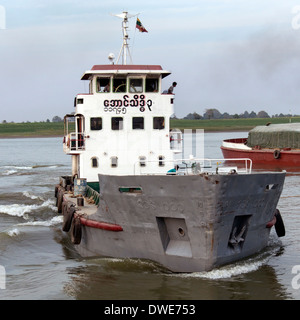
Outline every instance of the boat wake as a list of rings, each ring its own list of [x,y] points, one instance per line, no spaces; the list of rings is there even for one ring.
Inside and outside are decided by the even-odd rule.
[[[24,166],[2,166],[4,167],[0,167],[0,174],[3,176],[8,176],[20,173],[25,171],[32,170],[32,167]]]
[[[40,204],[18,204],[0,205],[0,213],[6,214],[12,216],[21,217],[28,221],[29,218],[29,214],[42,209],[45,208],[49,208],[54,211],[56,211],[56,207],[54,205],[53,200],[49,199]]]
[[[199,277],[199,278],[215,280],[230,278],[244,274],[245,274],[256,271],[257,270],[262,266],[267,263],[268,259],[269,258],[263,258],[263,259],[255,261],[250,261],[253,259],[249,259],[245,261],[239,263],[233,264],[209,271],[208,272],[194,273],[189,276],[193,277]]]
[[[16,237],[23,233],[26,227],[38,226],[45,227],[51,227],[62,223],[63,221],[63,217],[61,216],[56,216],[51,218],[48,220],[42,221],[31,221],[24,223],[20,223],[15,225],[9,229],[7,229],[2,232],[11,237]]]
[[[24,196],[30,199],[35,200],[37,199],[40,200],[44,201],[43,197],[32,194],[30,192],[26,191],[23,192],[23,196]],[[56,210],[55,208],[54,210]]]
[[[227,279],[257,271],[263,266],[267,264],[270,258],[280,249],[279,240],[271,239],[269,245],[260,253],[252,257],[214,269],[210,271],[202,272],[196,272],[188,274],[180,274],[179,277],[192,278],[196,278],[214,280]]]
[[[52,198],[45,199],[42,195],[36,195],[27,191],[23,191],[22,193],[17,193],[10,195],[11,199],[15,200],[17,202],[13,203],[0,205],[0,216],[3,215],[24,219],[26,222],[18,223],[5,230],[1,232],[11,237],[17,236],[21,234],[24,227],[37,226],[43,226],[48,227],[56,225],[62,223],[62,216],[57,216],[56,214],[53,218],[53,212],[57,213],[57,209],[54,202]],[[3,194],[0,198],[5,199],[7,195]]]

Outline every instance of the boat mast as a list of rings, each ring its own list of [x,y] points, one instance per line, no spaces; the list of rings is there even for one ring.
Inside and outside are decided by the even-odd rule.
[[[130,18],[135,16],[137,15],[133,15],[127,14],[129,13],[125,11],[121,14],[114,15],[123,19],[122,24],[123,38],[123,42],[118,58],[116,63],[118,64],[120,58],[122,55],[122,64],[125,65],[127,64],[127,55],[129,56],[131,64],[132,64],[132,60],[129,48],[128,41],[129,39],[127,31],[128,27],[128,18]]]

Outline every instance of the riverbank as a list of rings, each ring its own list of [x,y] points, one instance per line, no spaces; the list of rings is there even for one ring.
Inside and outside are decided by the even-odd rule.
[[[37,137],[50,137],[63,136],[64,132],[64,122],[27,122],[25,123],[4,123],[0,124],[0,138],[19,138],[24,137],[22,138]]]
[[[300,126],[300,117],[295,117],[291,118],[265,118],[243,119],[227,119],[195,120],[175,119],[171,119],[170,122],[171,129],[177,128],[181,130],[188,129],[196,130],[197,129],[203,129],[207,132],[218,132],[241,131],[248,131],[259,125],[264,125],[268,123],[273,123],[275,124],[280,123],[299,122]],[[0,138],[44,137],[58,137],[64,135],[64,122],[27,122],[25,123],[0,123]],[[69,127],[70,132],[75,130]]]

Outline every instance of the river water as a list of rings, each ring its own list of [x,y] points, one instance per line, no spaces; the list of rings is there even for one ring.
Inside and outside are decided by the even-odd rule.
[[[76,252],[67,235],[61,231],[62,218],[55,207],[54,186],[58,183],[60,175],[71,175],[71,158],[62,152],[62,138],[26,138],[22,139],[0,139],[0,299],[40,299],[58,299],[71,300],[75,299],[124,300],[162,300],[243,299],[300,299],[300,258],[300,202],[299,173],[288,173],[282,195],[278,207],[283,217],[286,229],[286,236],[279,239],[272,227],[269,245],[265,250],[250,258],[207,272],[187,274],[172,274],[150,261],[99,258],[95,259],[82,259]],[[237,137],[247,137],[245,132],[225,133],[205,133],[205,157],[222,158],[220,147],[222,139]]]

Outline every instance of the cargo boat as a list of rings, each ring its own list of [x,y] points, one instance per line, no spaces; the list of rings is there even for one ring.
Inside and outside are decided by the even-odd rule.
[[[251,130],[250,131],[247,138],[243,138],[227,139],[222,142],[221,148],[224,158],[248,158],[252,160],[254,170],[255,169],[273,169],[291,171],[300,171],[300,123],[289,123],[287,124],[271,124],[263,126],[258,126]]]
[[[173,272],[196,272],[205,271],[252,255],[267,247],[271,228],[275,226],[277,236],[284,236],[285,232],[283,221],[277,206],[284,184],[285,172],[253,173],[250,159],[239,159],[243,166],[226,166],[221,159],[198,159],[192,156],[187,159],[180,159],[184,137],[179,130],[170,130],[169,120],[174,111],[174,93],[163,93],[162,80],[171,74],[159,65],[141,65],[127,64],[128,48],[127,24],[129,16],[127,12],[122,12],[123,26],[122,64],[95,65],[80,78],[89,82],[89,93],[77,95],[75,99],[75,113],[65,116],[64,152],[72,157],[72,174],[60,177],[55,189],[56,202],[59,213],[63,215],[62,229],[69,234],[76,249],[82,257],[113,257],[151,260]]]

